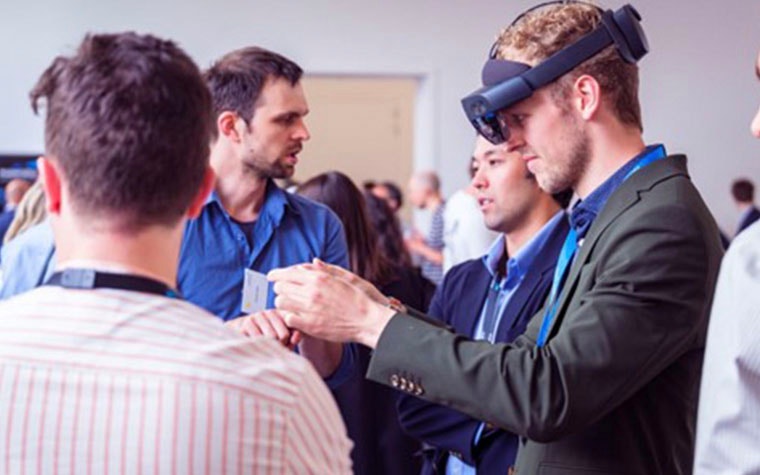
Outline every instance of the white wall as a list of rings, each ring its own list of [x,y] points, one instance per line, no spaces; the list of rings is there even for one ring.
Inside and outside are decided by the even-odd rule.
[[[392,1],[348,0],[133,0],[129,1],[41,0],[2,0],[0,7],[0,152],[36,152],[42,149],[42,123],[29,112],[27,93],[41,72],[56,54],[69,53],[87,31],[140,30],[175,39],[204,67],[227,50],[258,43],[291,57],[311,72],[340,73],[414,74],[424,79],[418,105],[416,163],[419,169],[434,166],[441,172],[447,192],[453,191],[466,181],[463,170],[474,138],[459,105],[459,99],[478,86],[480,68],[495,34],[520,11],[536,2],[525,0],[483,0],[466,2],[451,0],[396,0]],[[653,52],[642,61],[642,97],[647,141],[664,141],[670,150],[689,153],[693,177],[722,225],[731,230],[736,216],[727,193],[731,180],[738,175],[747,175],[760,184],[760,143],[749,138],[748,123],[758,102],[760,87],[753,75],[753,62],[760,43],[760,1],[726,0],[719,2],[680,0],[633,0],[642,15]],[[623,0],[605,2],[613,8],[623,4]]]

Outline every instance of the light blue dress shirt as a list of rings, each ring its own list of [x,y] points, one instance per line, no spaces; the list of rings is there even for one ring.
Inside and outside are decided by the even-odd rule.
[[[490,286],[498,286],[499,292],[496,302],[497,312],[493,331],[487,337],[484,325],[487,309],[485,303],[481,309],[479,318],[475,326],[474,339],[494,342],[496,334],[503,316],[505,308],[523,280],[527,272],[531,267],[537,254],[543,247],[550,235],[551,231],[560,219],[566,219],[565,211],[560,211],[554,216],[516,254],[508,259],[506,265],[506,277],[498,280],[499,272],[498,266],[506,251],[503,235],[499,236],[492,245],[487,254],[482,259],[485,266],[492,278]],[[453,456],[448,456],[446,470],[447,475],[476,475],[476,468]],[[472,444],[476,444],[481,435],[484,425],[480,424]]]

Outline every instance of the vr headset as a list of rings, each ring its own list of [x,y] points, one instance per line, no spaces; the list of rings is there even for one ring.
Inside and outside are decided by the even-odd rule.
[[[482,79],[484,86],[461,100],[466,115],[479,134],[494,144],[505,143],[509,138],[509,131],[506,122],[500,116],[499,112],[531,96],[534,91],[557,79],[613,43],[623,60],[629,63],[635,63],[649,51],[648,42],[640,24],[641,16],[629,3],[616,11],[599,9],[602,14],[600,25],[594,30],[532,67],[524,63],[506,60],[496,59],[496,43],[492,48],[482,72]],[[566,2],[551,2],[547,4],[541,4],[518,17],[512,25],[518,22],[526,13],[549,4]]]

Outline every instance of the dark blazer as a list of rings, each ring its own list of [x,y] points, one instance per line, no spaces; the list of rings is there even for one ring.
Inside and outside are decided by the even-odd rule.
[[[687,173],[685,156],[671,156],[653,163],[635,173],[614,192],[591,227],[573,263],[559,299],[559,308],[544,348],[535,344],[542,318],[533,318],[524,335],[511,344],[474,343],[426,320],[402,314],[394,316],[380,337],[367,376],[457,409],[522,436],[516,466],[518,474],[624,474],[675,475],[691,473],[698,393],[708,315],[722,252],[717,226]]]
[[[760,210],[753,206],[747,214],[739,223],[737,228],[736,235],[740,233],[759,219],[760,219]]]
[[[444,473],[449,452],[454,452],[466,462],[477,467],[479,473],[490,474],[505,473],[514,462],[517,451],[518,440],[516,435],[502,430],[496,430],[481,438],[476,451],[471,446],[480,421],[457,411],[407,395],[401,395],[398,406],[401,425],[407,432],[430,446],[426,451],[422,474]],[[568,219],[564,216],[553,224],[546,239],[505,308],[496,336],[496,341],[510,342],[523,333],[529,321],[541,307],[550,289],[554,270],[560,250],[569,229]],[[450,269],[432,300],[428,313],[451,326],[458,333],[472,337],[488,293],[491,277],[481,258],[468,261]]]

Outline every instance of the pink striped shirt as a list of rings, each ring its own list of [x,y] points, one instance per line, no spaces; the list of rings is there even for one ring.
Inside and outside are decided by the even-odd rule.
[[[0,474],[260,474],[301,473],[337,474],[350,473],[350,442],[337,409],[326,387],[308,362],[267,339],[243,339],[225,328],[218,318],[186,302],[159,296],[119,290],[71,290],[55,287],[43,287],[0,304]]]

